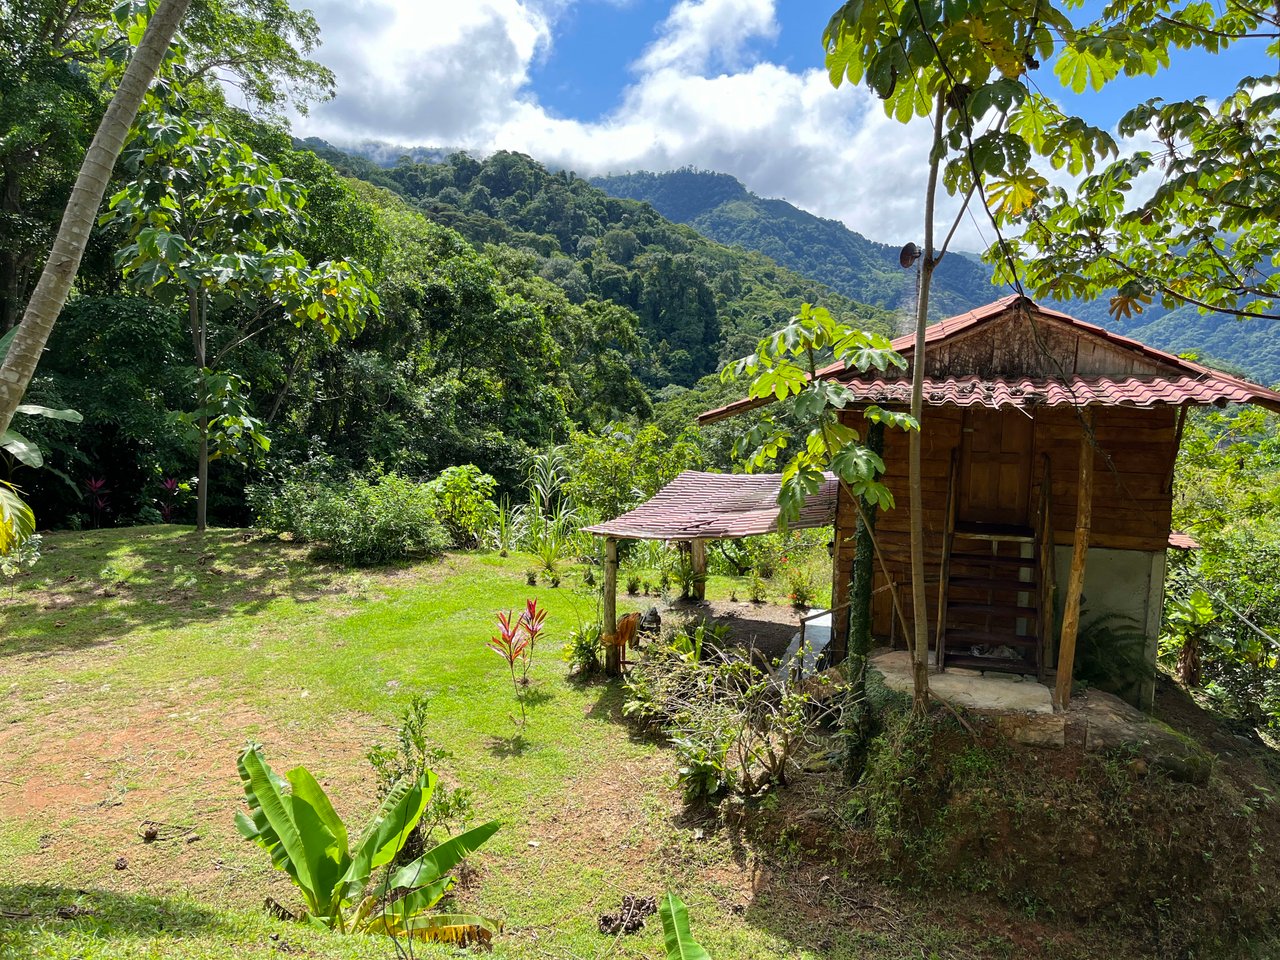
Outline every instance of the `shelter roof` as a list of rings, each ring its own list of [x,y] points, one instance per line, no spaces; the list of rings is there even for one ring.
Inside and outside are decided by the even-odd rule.
[[[777,499],[781,483],[780,474],[724,474],[684,471],[648,501],[631,511],[607,522],[583,528],[587,532],[623,539],[670,540],[712,539],[733,539],[777,531],[780,511]],[[834,522],[838,481],[829,473],[820,490],[807,498],[798,519],[787,524],[792,528],[807,528],[824,526]]]
[[[1253,403],[1280,413],[1280,393],[1149,346],[1023,298],[1011,296],[928,326],[925,335],[926,348],[925,405],[982,406],[997,408],[1025,408],[1041,405],[1093,405],[1143,407]],[[862,402],[898,405],[909,404],[909,377],[900,371],[862,373],[835,363],[818,371],[817,376],[845,382]],[[700,415],[699,423],[715,422],[772,401],[747,398]],[[909,359],[914,352],[914,336],[908,335],[893,340],[893,348]]]

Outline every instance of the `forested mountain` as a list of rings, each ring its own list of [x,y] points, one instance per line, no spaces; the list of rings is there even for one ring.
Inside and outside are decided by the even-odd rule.
[[[665,173],[640,172],[592,179],[592,183],[614,196],[646,201],[671,220],[689,225],[711,239],[762,253],[784,266],[821,281],[849,298],[897,310],[910,309],[914,295],[915,272],[903,270],[899,263],[899,247],[869,240],[836,220],[822,219],[783,200],[762,198],[750,192],[740,181],[726,174],[685,168]],[[936,317],[945,317],[989,301],[998,295],[989,282],[990,270],[967,256],[957,254],[946,257],[933,277],[930,312]]]
[[[914,274],[899,267],[897,247],[871,241],[834,220],[821,219],[785,201],[758,197],[731,175],[687,168],[665,173],[640,172],[592,179],[593,183],[615,196],[647,201],[666,216],[720,242],[758,251],[806,276],[811,277],[856,300],[901,309],[910,302]],[[1242,321],[1224,314],[1201,314],[1194,306],[1169,310],[1156,305],[1133,317],[1114,321],[1108,314],[1106,298],[1090,302],[1076,301],[1055,306],[1077,317],[1175,353],[1195,353],[1201,360],[1242,374],[1268,385],[1280,381],[1280,342],[1271,326],[1262,321]],[[932,280],[931,311],[936,318],[951,315],[986,303],[1007,292],[988,283],[989,269],[969,255],[961,254],[946,257]]]
[[[456,230],[473,244],[516,248],[536,258],[536,273],[560,287],[574,304],[600,299],[625,308],[637,316],[644,349],[632,358],[633,368],[653,390],[670,385],[690,386],[728,360],[752,350],[761,333],[785,321],[804,301],[821,302],[871,328],[889,332],[893,322],[892,311],[861,304],[758,253],[711,241],[694,229],[671,222],[650,204],[613,197],[569,171],[552,172],[527,156],[503,151],[481,161],[459,152],[441,163],[404,161],[387,170],[360,156],[347,158],[329,145],[307,142],[345,173],[393,188],[437,222]]]

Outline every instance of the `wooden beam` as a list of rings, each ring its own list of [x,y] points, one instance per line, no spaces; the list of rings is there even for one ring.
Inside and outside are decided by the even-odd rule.
[[[693,593],[695,599],[701,601],[705,599],[707,564],[706,547],[706,540],[699,538],[695,538],[690,541],[691,562],[694,576]]]
[[[618,675],[621,670],[619,649],[616,642],[617,628],[617,586],[618,560],[617,541],[613,538],[605,538],[605,561],[604,568],[602,642],[605,652],[605,670],[608,675]]]
[[[1081,420],[1076,519],[1072,557],[1065,597],[1059,645],[1056,685],[1053,699],[1055,710],[1064,711],[1070,701],[1079,618],[1092,516],[1094,461],[1093,411],[1087,407],[1081,409]]]

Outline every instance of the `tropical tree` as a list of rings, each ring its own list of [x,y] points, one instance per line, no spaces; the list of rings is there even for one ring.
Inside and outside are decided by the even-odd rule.
[[[1106,131],[1068,114],[1040,88],[1033,75],[1049,60],[1059,81],[1076,92],[1101,88],[1119,75],[1154,74],[1169,63],[1168,48],[1188,37],[1166,29],[1163,20],[1175,4],[1129,0],[1109,4],[1097,20],[1077,28],[1064,11],[1069,5],[1043,0],[955,4],[949,0],[851,0],[836,10],[823,36],[831,82],[864,84],[884,102],[886,113],[904,123],[927,118],[932,128],[925,193],[923,250],[904,250],[908,260],[918,253],[920,274],[913,356],[911,414],[918,419],[922,413],[925,340],[931,279],[972,199],[977,197],[998,238],[987,256],[1006,263],[1011,252],[1003,231],[1029,212],[1050,187],[1043,165],[1074,176],[1093,171],[1101,160],[1119,153],[1113,137]],[[909,446],[911,561],[915,693],[917,701],[927,698],[927,606],[925,592],[920,437],[914,433]],[[939,186],[960,199],[959,212],[944,234],[935,230]],[[1022,293],[1019,270],[1010,263],[999,277]]]
[[[51,330],[69,294],[94,225],[94,219],[131,126],[189,4],[189,0],[161,0],[154,14],[145,21],[140,13],[130,29],[130,39],[138,43],[84,159],[49,256],[25,310],[19,330],[0,369],[0,434],[7,430],[34,372]]]
[[[379,934],[456,944],[488,943],[501,924],[476,915],[436,913],[434,908],[456,882],[449,872],[499,830],[495,820],[460,833],[401,866],[396,860],[422,818],[438,782],[430,769],[393,782],[372,820],[352,843],[347,828],[314,776],[300,765],[281,778],[268,766],[259,747],[251,745],[240,754],[237,762],[249,813],[237,812],[235,823],[240,833],[269,852],[273,866],[288,873],[307,903],[301,919],[341,933]],[[384,866],[380,882],[373,879]]]
[[[261,155],[226,135],[214,122],[197,123],[173,113],[150,112],[122,159],[132,179],[112,198],[102,223],[122,225],[129,241],[116,257],[128,281],[164,302],[182,301],[191,336],[196,407],[187,420],[195,429],[198,449],[197,530],[206,528],[209,462],[220,457],[242,458],[270,446],[259,421],[248,412],[248,383],[223,367],[235,350],[281,319],[322,329],[331,341],[360,331],[366,315],[379,307],[368,269],[346,260],[329,260],[312,267],[289,242],[306,228],[304,191]]]
[[[1127,153],[1072,188],[1046,190],[1016,219],[1024,231],[1008,244],[1027,285],[1039,295],[1061,299],[1109,297],[1111,314],[1129,318],[1155,301],[1172,308],[1186,305],[1243,318],[1280,320],[1280,275],[1275,253],[1280,244],[1280,100],[1275,76],[1243,78],[1233,94],[1216,104],[1204,97],[1174,102],[1152,99],[1133,108],[1120,119],[1119,132],[1123,137],[1151,139],[1157,147]],[[1193,36],[1269,36],[1272,59],[1280,54],[1276,38],[1277,13],[1231,4],[1231,24],[1214,18],[1212,6],[1197,4],[1182,13],[1201,21]],[[1009,273],[1008,260],[1000,260],[1005,276]]]
[[[829,357],[857,371],[906,367],[904,358],[892,350],[890,339],[840,323],[826,309],[805,304],[790,324],[760,342],[756,352],[724,368],[724,379],[751,376],[750,398],[785,402],[784,415],[769,414],[745,431],[735,446],[735,455],[746,458],[748,470],[783,467],[778,501],[783,524],[798,518],[807,497],[820,490],[827,472],[835,474],[844,495],[858,512],[858,561],[848,599],[850,629],[846,674],[848,680],[844,721],[852,778],[859,776],[870,727],[864,686],[870,651],[869,609],[871,597],[870,542],[876,509],[895,505],[892,495],[880,479],[886,466],[880,456],[885,426],[918,432],[918,422],[910,416],[868,404],[859,410],[869,429],[864,437],[842,420],[841,412],[860,402],[849,387],[832,379],[818,379],[819,364]]]

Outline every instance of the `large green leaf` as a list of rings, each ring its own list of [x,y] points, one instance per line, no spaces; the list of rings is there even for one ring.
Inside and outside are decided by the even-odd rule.
[[[35,533],[35,519],[31,507],[22,499],[16,487],[6,481],[0,481],[0,555],[7,555]]]
[[[291,803],[294,819],[304,843],[304,854],[312,881],[318,912],[333,918],[341,908],[341,893],[337,887],[350,863],[345,826],[335,812],[322,788],[305,768],[297,767],[287,775],[292,788]]]
[[[659,911],[664,933],[664,942],[667,952],[667,960],[710,960],[709,954],[698,944],[692,938],[689,926],[688,911],[686,905],[672,893],[667,893],[661,902]]]
[[[83,415],[73,409],[66,408],[58,409],[36,404],[21,404],[15,409],[16,413],[46,417],[47,418],[79,423],[83,421]]]
[[[302,833],[294,816],[292,799],[284,790],[285,782],[271,771],[257,747],[250,747],[238,757],[238,768],[243,783],[251,817],[237,813],[236,824],[241,833],[267,849],[275,866],[286,871],[297,883],[313,913],[322,914],[328,904],[322,904],[316,894],[316,886]]]
[[[348,850],[348,835],[345,825],[334,809],[325,791],[305,767],[299,766],[290,771],[287,775],[295,800],[302,799],[315,809],[321,820],[337,841],[345,857]]]
[[[17,460],[28,467],[39,468],[43,465],[43,457],[38,446],[13,429],[8,429],[0,438],[0,446]]]
[[[434,883],[484,843],[498,830],[500,825],[498,821],[490,822],[457,835],[437,846],[427,853],[396,871],[388,884],[389,888],[415,888]]]
[[[406,777],[394,784],[351,852],[351,862],[342,879],[344,900],[353,901],[362,897],[372,871],[390,862],[402,847],[420,819],[434,789],[437,777],[429,770],[417,780]]]

